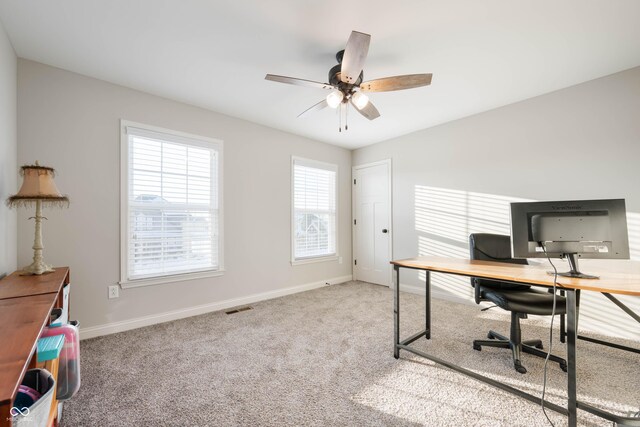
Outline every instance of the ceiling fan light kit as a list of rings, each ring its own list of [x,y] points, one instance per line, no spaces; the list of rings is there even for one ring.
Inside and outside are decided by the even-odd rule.
[[[326,97],[326,101],[328,105],[328,106],[334,109],[338,107],[343,100],[344,99],[344,95],[340,90],[336,90],[332,92]]]
[[[329,83],[322,83],[308,80],[269,74],[265,75],[265,79],[282,83],[332,90],[326,98],[301,113],[298,117],[304,117],[313,112],[329,107],[334,109],[340,107],[340,120],[339,131],[342,132],[342,121],[345,125],[344,130],[348,129],[346,121],[348,104],[351,103],[359,113],[369,120],[373,120],[381,115],[363,92],[376,92],[401,90],[431,85],[432,74],[417,74],[389,77],[363,82],[363,68],[368,52],[371,36],[357,31],[352,31],[344,50],[337,52],[336,57],[338,65],[332,67],[329,72]]]
[[[361,92],[356,92],[352,95],[351,99],[353,103],[353,104],[358,110],[362,110],[368,104],[369,100],[369,98]]]

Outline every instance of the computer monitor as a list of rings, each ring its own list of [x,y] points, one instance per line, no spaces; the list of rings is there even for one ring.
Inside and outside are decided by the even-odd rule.
[[[625,203],[624,199],[534,202],[511,203],[511,241],[513,258],[547,258],[545,257],[567,258],[571,271],[559,275],[569,277],[598,279],[598,277],[581,273],[578,268],[577,258],[618,259],[629,259],[629,249]]]

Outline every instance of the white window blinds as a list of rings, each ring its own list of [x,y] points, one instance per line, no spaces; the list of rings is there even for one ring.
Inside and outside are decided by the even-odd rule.
[[[336,255],[336,184],[337,166],[303,159],[293,158],[292,164],[293,172],[293,222],[292,227],[293,239],[293,260],[299,260]]]
[[[215,142],[127,126],[126,135],[128,146],[128,163],[126,209],[125,215],[127,244],[126,253],[126,280],[130,280],[220,269],[219,228],[219,179],[220,145]]]

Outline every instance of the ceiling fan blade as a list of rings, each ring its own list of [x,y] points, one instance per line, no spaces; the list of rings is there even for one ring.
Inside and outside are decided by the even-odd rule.
[[[374,120],[380,116],[379,112],[373,104],[369,101],[366,106],[359,110],[353,101],[351,99],[351,103],[356,111],[357,111],[365,117],[370,120]]]
[[[357,81],[363,68],[368,52],[371,36],[367,34],[355,31],[352,31],[345,48],[341,64],[341,82],[352,84]]]
[[[432,74],[417,74],[388,77],[364,82],[360,85],[360,89],[365,92],[372,92],[395,91],[425,86],[431,84]]]
[[[323,83],[302,79],[284,76],[268,74],[265,77],[266,80],[289,84],[301,86],[311,87],[331,90],[336,88],[332,85],[327,83]]]
[[[314,105],[301,113],[297,116],[299,118],[308,116],[311,113],[326,108],[328,105],[326,99],[323,99],[323,100]]]

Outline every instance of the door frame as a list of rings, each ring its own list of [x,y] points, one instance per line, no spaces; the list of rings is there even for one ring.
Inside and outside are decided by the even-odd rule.
[[[352,231],[352,258],[351,263],[353,280],[357,280],[357,272],[353,261],[357,259],[356,228],[352,220],[356,217],[356,205],[355,186],[354,182],[357,170],[380,165],[387,165],[388,171],[388,202],[389,230],[389,243],[388,254],[389,260],[393,260],[393,234],[394,230],[393,219],[393,194],[392,179],[393,175],[392,170],[392,158],[388,158],[382,160],[358,165],[352,166],[352,177],[351,181],[352,189],[352,219],[351,223]],[[392,288],[393,286],[393,269],[390,268],[387,287]]]

